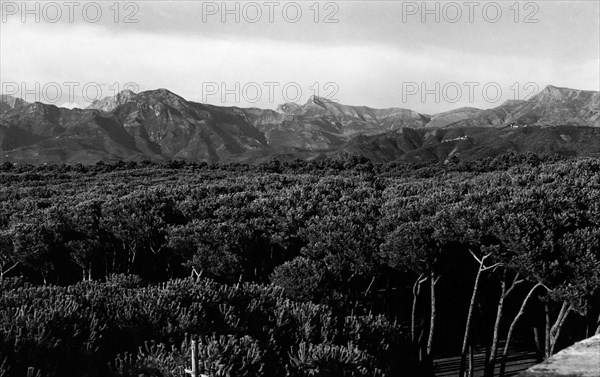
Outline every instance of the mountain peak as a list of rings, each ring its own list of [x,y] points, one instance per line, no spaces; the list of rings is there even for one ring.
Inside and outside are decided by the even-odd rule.
[[[552,85],[547,85],[539,94],[547,93],[555,96],[558,95],[568,95],[584,93],[589,92],[589,91],[575,89],[563,87],[559,87]]]
[[[576,97],[582,94],[586,94],[586,91],[554,86],[552,85],[548,85],[535,96],[532,99],[545,102],[550,101],[562,101],[568,98]]]
[[[520,103],[510,111],[510,115],[505,120],[506,124],[514,123],[519,124],[554,126],[564,125],[593,126],[598,127],[598,107],[599,99],[598,92],[581,90],[548,85],[536,95],[529,99]]]
[[[136,94],[136,93],[128,89],[125,89],[116,95],[119,97],[124,98],[130,98],[135,96]]]
[[[153,90],[147,92],[151,93],[164,96],[169,96],[173,95],[177,96],[176,94],[165,88],[160,88]]]
[[[298,103],[290,102],[282,104],[277,107],[277,112],[282,113],[288,115],[303,115],[310,111],[318,110],[319,112],[328,109],[328,105],[332,102],[322,97],[320,97],[312,94],[304,105],[299,105]]]
[[[158,88],[160,89],[146,91],[139,93],[138,96],[147,99],[151,101],[151,102],[158,101],[175,106],[188,102],[185,98],[167,89],[163,88]]]
[[[561,87],[549,84],[543,89],[545,90],[552,91],[550,90],[568,91],[581,91],[573,88]]]
[[[298,115],[303,113],[303,111],[302,106],[299,105],[295,103],[286,103],[279,105],[276,110],[279,114],[280,113],[288,115]]]
[[[137,94],[130,90],[126,89],[120,92],[114,96],[110,97],[106,97],[102,99],[98,100],[94,100],[86,109],[93,109],[100,110],[108,112],[113,110],[119,106],[128,102],[136,101]]]
[[[544,88],[543,92],[548,92],[552,93],[559,92],[570,92],[575,90],[573,89],[568,88],[553,86],[555,85],[548,85]]]
[[[1,96],[0,94],[0,114],[1,114],[9,110],[22,107],[28,104],[27,102],[20,98],[11,96],[11,95],[2,94]]]
[[[304,106],[312,105],[312,104],[325,108],[333,102],[329,100],[329,99],[315,95],[311,95],[308,100]]]
[[[1,94],[0,97],[0,102],[6,103],[7,104],[14,108],[15,107],[21,106],[25,104],[27,104],[27,102],[20,98],[5,94]]]

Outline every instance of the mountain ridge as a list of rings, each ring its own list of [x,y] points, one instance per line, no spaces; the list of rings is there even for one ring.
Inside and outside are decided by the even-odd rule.
[[[546,151],[534,142],[542,153],[576,153],[579,148],[587,153],[596,153],[589,140],[578,138],[581,133],[594,140],[600,128],[599,93],[549,86],[526,101],[511,100],[491,109],[464,107],[432,115],[422,114],[409,109],[397,108],[377,109],[365,106],[344,105],[322,97],[311,96],[305,104],[288,103],[279,105],[276,110],[253,108],[224,107],[190,101],[164,88],[136,93],[126,90],[114,96],[95,101],[85,109],[68,109],[36,102],[32,104],[8,95],[0,96],[0,160],[33,163],[47,162],[90,163],[100,160],[160,160],[179,159],[214,162],[252,162],[279,156],[309,158],[324,154],[346,153],[363,154],[377,160],[414,159],[436,159],[442,161],[452,155],[476,156],[531,148],[523,146],[511,136],[519,129],[522,134],[526,128],[554,147]],[[564,126],[590,128],[594,131],[558,134],[545,128]]]

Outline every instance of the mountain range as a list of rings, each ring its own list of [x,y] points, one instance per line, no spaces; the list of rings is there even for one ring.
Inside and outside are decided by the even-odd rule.
[[[165,89],[138,92],[124,91],[114,96],[95,101],[86,109],[67,109],[37,102],[31,103],[6,95],[0,96],[0,160],[18,163],[93,163],[99,161],[131,160],[135,161],[180,159],[213,162],[256,162],[276,157],[283,160],[299,158],[316,158],[329,155],[362,155],[376,162],[403,161],[443,161],[453,155],[466,159],[496,156],[505,152],[574,155],[600,155],[600,97],[598,92],[548,86],[527,101],[510,101],[491,109],[463,108],[432,115],[423,114],[403,108],[375,109],[363,106],[348,106],[313,95],[305,104],[288,103],[278,106],[276,110],[216,106],[189,101]]]

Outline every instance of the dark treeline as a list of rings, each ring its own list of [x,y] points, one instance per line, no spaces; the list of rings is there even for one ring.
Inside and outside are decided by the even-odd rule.
[[[188,357],[186,343],[192,334],[203,337],[205,370],[209,375],[323,376],[428,375],[435,357],[461,354],[463,374],[469,374],[469,353],[475,345],[486,347],[486,376],[492,376],[495,366],[502,368],[510,345],[538,350],[540,361],[565,346],[600,330],[600,159],[541,158],[527,153],[474,161],[451,160],[444,164],[374,164],[360,157],[283,162],[221,165],[175,161],[165,163],[133,162],[40,166],[4,164],[0,168],[0,278],[3,292],[0,302],[0,376],[22,375],[31,367],[30,374],[42,376],[111,375],[180,375]]]

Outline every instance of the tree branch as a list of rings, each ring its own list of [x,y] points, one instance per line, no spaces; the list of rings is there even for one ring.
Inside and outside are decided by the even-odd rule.
[[[14,263],[11,267],[10,267],[6,270],[2,271],[2,275],[4,275],[8,273],[18,266],[19,262]]]
[[[496,264],[486,267],[482,267],[482,271],[485,271],[491,269],[496,269],[494,268],[504,265],[501,263],[494,263]]]
[[[483,259],[485,259],[485,256],[481,259],[477,257],[473,251],[469,248],[468,250],[475,260],[481,265],[483,264]]]
[[[367,296],[375,280],[375,276],[373,276],[371,281],[367,289],[364,294],[364,297],[368,297]]]
[[[514,289],[514,288],[525,281],[525,279],[519,279],[519,273],[517,273],[514,278],[508,290],[506,291],[505,296],[506,298]]]

